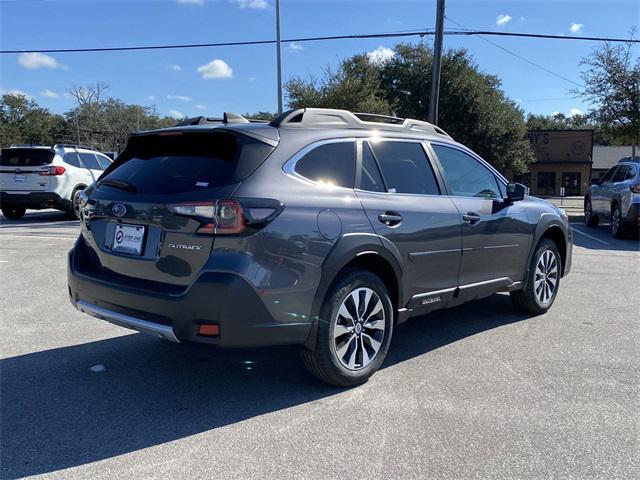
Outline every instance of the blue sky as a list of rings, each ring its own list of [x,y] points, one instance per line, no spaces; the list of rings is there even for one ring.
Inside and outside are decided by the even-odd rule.
[[[108,94],[131,103],[155,106],[161,115],[220,115],[222,111],[276,111],[275,46],[264,45],[158,51],[0,56],[0,90],[24,92],[54,112],[64,112],[74,105],[65,93],[71,85],[83,85],[101,80],[109,84]],[[3,49],[24,49],[122,46],[146,44],[189,43],[269,39],[274,37],[274,0],[156,0],[118,1],[0,0],[0,41]],[[632,26],[640,24],[640,2],[636,0],[475,1],[447,0],[447,16],[470,29],[574,35],[627,37]],[[434,27],[436,0],[281,0],[282,38],[361,33],[393,32]],[[500,76],[506,95],[518,102],[526,112],[541,113],[587,111],[587,106],[579,99],[571,98],[572,83],[557,78],[514,57],[479,38],[447,36],[444,48],[464,47],[469,50],[482,70]],[[283,51],[283,77],[321,75],[323,67],[355,53],[375,52],[384,57],[399,39],[373,39],[289,44],[285,44]],[[569,79],[579,82],[579,61],[598,43],[489,37],[492,41]],[[458,29],[457,25],[447,22],[446,27]],[[417,42],[421,40],[412,38],[401,41]],[[640,54],[640,46],[635,48],[635,55]],[[423,40],[431,45],[432,37]]]

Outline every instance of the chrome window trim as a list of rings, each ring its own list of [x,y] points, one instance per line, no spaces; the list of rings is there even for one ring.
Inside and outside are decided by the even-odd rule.
[[[338,137],[340,138],[335,138],[320,140],[307,145],[297,152],[288,160],[283,164],[282,169],[285,174],[297,181],[304,183],[308,185],[326,188],[326,187],[317,182],[307,178],[297,172],[295,169],[297,162],[310,152],[322,146],[329,144],[350,142],[354,143],[354,170],[356,166],[356,153],[355,149],[356,145],[356,137]],[[354,191],[353,187],[332,186],[331,189],[340,189]],[[354,187],[355,185],[355,175],[354,177]]]

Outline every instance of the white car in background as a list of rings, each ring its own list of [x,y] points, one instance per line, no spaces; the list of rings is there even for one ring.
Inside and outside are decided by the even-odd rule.
[[[79,192],[94,183],[102,173],[111,163],[111,159],[93,148],[76,145],[58,144],[52,146],[16,145],[2,149],[0,163],[0,208],[5,217],[11,219],[21,219],[27,209],[40,209],[53,208],[67,212],[70,218],[79,219],[78,196]]]

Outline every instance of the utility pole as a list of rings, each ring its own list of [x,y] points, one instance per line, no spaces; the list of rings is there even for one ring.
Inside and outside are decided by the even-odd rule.
[[[280,20],[280,0],[276,0],[275,4],[276,6],[276,35],[277,57],[277,85],[278,107],[278,114],[281,114],[283,110],[282,87],[282,77],[281,54],[281,43]]]
[[[431,92],[429,106],[429,113],[428,118],[430,123],[437,124],[438,118],[438,111],[440,87],[441,60],[442,54],[443,34],[443,30],[445,7],[445,0],[437,0],[436,25],[432,66],[432,75]]]

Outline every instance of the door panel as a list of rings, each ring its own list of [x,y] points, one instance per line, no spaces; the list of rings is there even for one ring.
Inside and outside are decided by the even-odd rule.
[[[437,196],[426,196],[380,193],[357,191],[366,213],[376,233],[386,238],[395,245],[402,257],[406,278],[404,282],[409,296],[447,289],[455,289],[458,284],[458,271],[461,254],[461,234],[460,217],[457,210],[449,198]],[[380,216],[385,215],[402,218],[397,224]]]

